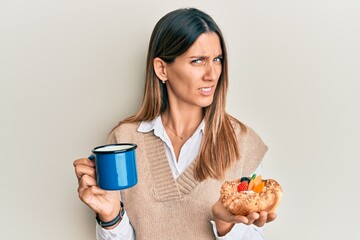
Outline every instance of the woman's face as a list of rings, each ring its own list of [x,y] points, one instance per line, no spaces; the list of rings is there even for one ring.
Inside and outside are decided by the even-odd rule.
[[[208,106],[212,103],[214,94],[222,69],[222,51],[219,38],[217,34],[213,32],[201,34],[198,38],[188,50],[187,52],[177,57],[173,63],[166,65],[167,80],[166,85],[168,93],[169,101],[171,105],[176,104],[180,107],[192,106],[195,107],[204,107]]]

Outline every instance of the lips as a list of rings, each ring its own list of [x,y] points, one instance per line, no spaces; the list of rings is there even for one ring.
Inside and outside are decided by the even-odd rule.
[[[207,87],[205,88],[200,88],[200,91],[205,92],[210,92],[212,88],[213,87]]]
[[[212,93],[213,87],[201,87],[203,88],[199,88],[199,91],[204,95],[210,95]]]

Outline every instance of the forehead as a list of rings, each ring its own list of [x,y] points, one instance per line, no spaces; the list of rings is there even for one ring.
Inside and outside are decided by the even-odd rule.
[[[197,39],[184,55],[189,56],[209,56],[213,55],[217,56],[222,54],[222,50],[219,36],[214,32],[207,32],[209,33],[204,33],[200,35]]]

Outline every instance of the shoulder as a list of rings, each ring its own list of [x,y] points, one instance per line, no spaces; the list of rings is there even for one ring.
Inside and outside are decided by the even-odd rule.
[[[111,143],[117,143],[132,140],[137,132],[137,130],[140,124],[140,122],[136,122],[132,123],[122,123],[118,125],[109,133],[108,142]]]
[[[248,125],[241,122],[237,119],[231,116],[230,121],[232,125],[238,140],[242,141],[246,141],[250,143],[261,143],[265,145],[263,141],[256,131]]]
[[[238,146],[240,151],[240,160],[236,162],[241,166],[242,170],[242,176],[248,176],[254,172],[259,165],[266,153],[268,149],[267,145],[266,145],[262,139],[254,129],[247,125],[232,117],[230,117],[231,123],[238,142]]]
[[[245,129],[240,136],[240,140],[245,142],[250,145],[254,145],[265,149],[267,150],[267,147],[262,139],[259,135],[254,129],[247,125],[245,125]]]
[[[234,118],[231,120],[233,127],[234,131],[236,135],[240,150],[242,156],[249,155],[256,158],[261,160],[269,148],[267,146],[262,139],[254,129],[246,124],[245,124]]]
[[[243,163],[243,170],[242,172],[244,176],[248,176],[254,172],[259,165],[268,150],[268,147],[254,129],[244,124],[245,129],[237,133],[237,137],[239,145],[240,151],[240,155]]]

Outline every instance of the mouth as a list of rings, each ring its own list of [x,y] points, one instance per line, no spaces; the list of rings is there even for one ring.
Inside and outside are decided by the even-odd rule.
[[[211,92],[213,88],[214,87],[202,87],[204,88],[199,88],[200,92],[205,93],[211,93]]]
[[[205,96],[208,96],[212,94],[213,92],[214,86],[210,86],[212,87],[205,87],[199,88],[200,93]]]

